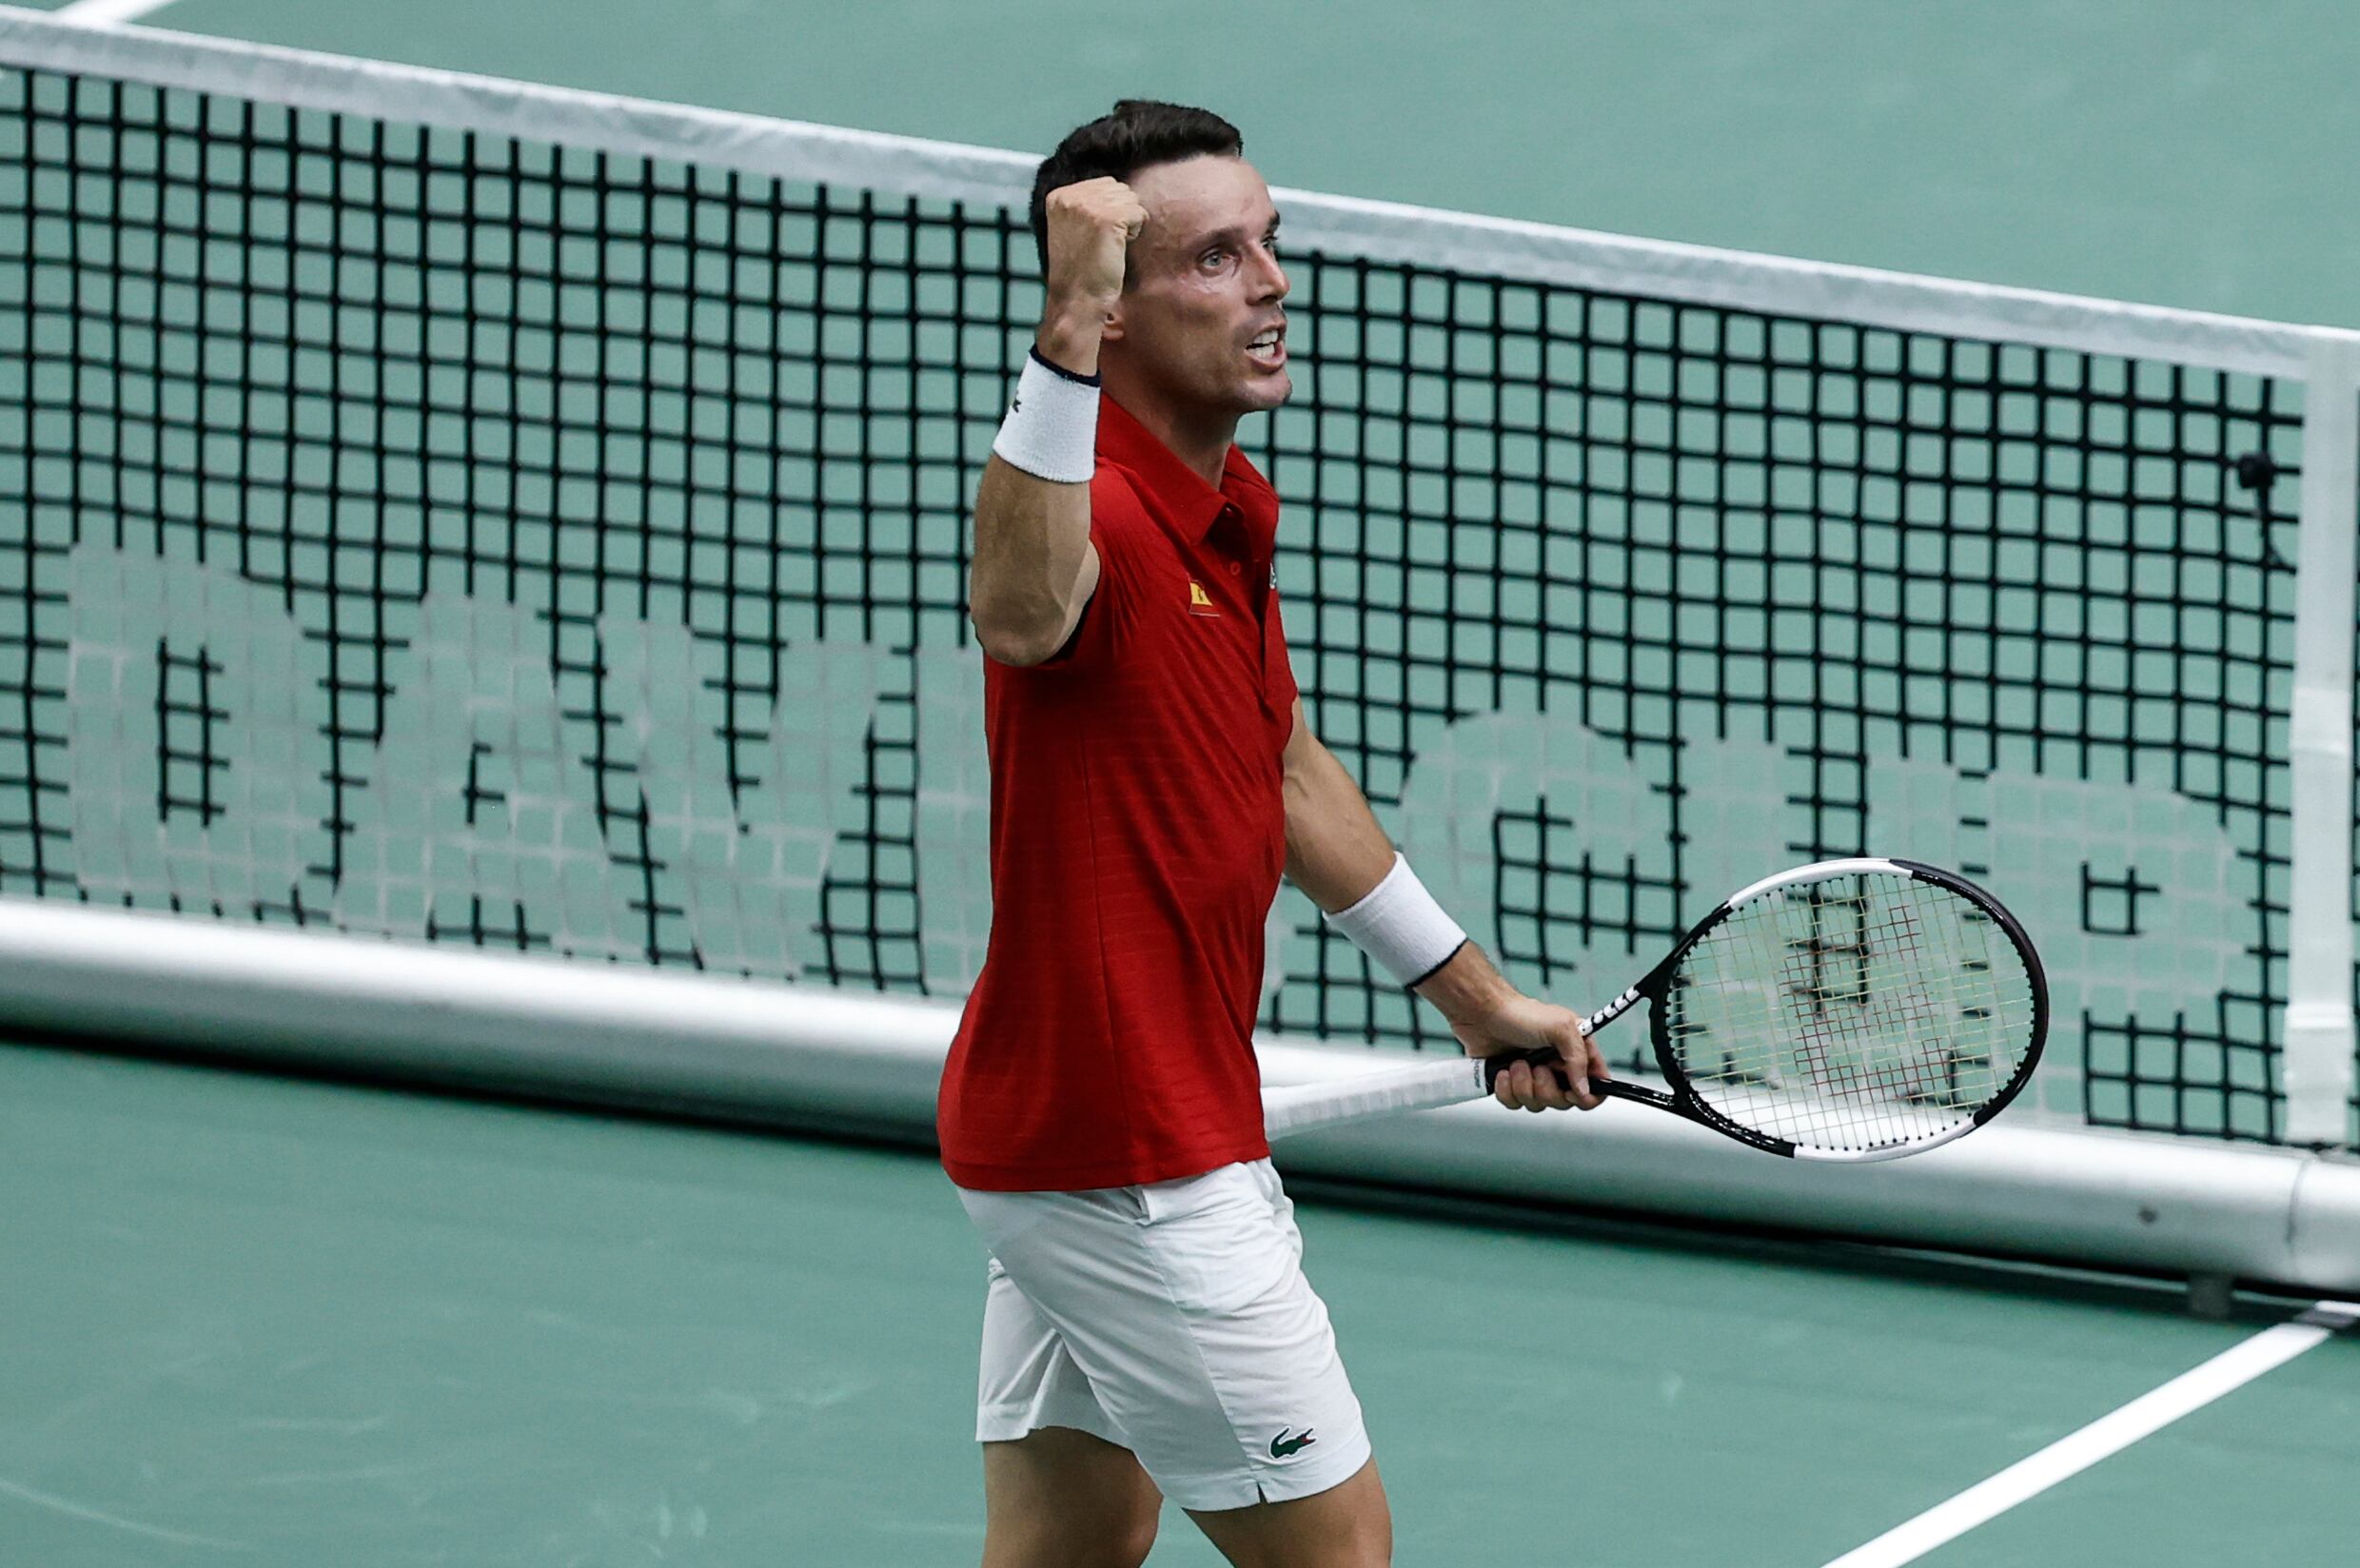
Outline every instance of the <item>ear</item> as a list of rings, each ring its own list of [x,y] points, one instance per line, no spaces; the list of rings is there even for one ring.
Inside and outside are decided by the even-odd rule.
[[[1121,342],[1124,336],[1124,315],[1125,298],[1118,298],[1106,314],[1101,338],[1102,343]]]

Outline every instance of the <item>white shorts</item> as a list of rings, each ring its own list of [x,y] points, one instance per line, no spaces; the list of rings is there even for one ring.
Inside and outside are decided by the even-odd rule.
[[[1276,1173],[1266,1159],[1166,1183],[1072,1192],[959,1192],[990,1252],[977,1412],[978,1441],[1015,1441],[1041,1427],[1072,1427],[1131,1450],[1164,1495],[1188,1509],[1213,1511],[1310,1496],[1356,1474],[1371,1454],[1359,1405],[1337,1353],[1327,1311],[1300,1269],[1302,1240]]]

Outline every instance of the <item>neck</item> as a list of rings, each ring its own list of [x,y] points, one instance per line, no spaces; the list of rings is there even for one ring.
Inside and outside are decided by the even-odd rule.
[[[1235,438],[1239,416],[1231,412],[1211,412],[1177,404],[1109,355],[1100,364],[1103,389],[1211,488],[1218,488],[1225,469],[1227,454]]]

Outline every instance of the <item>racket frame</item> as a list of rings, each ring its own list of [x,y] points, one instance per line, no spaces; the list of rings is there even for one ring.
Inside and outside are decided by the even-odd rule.
[[[1643,1000],[1649,1002],[1649,1034],[1658,1069],[1671,1092],[1619,1080],[1592,1079],[1592,1089],[1607,1096],[1641,1103],[1679,1114],[1749,1147],[1783,1156],[1834,1163],[1871,1163],[1918,1153],[1957,1138],[1989,1121],[2011,1103],[2029,1082],[2045,1048],[2049,1023],[2049,1001],[2045,973],[2030,938],[2013,915],[1989,893],[1957,874],[1930,865],[1898,858],[1856,857],[1813,863],[1773,874],[1732,894],[1695,927],[1653,969],[1622,993],[1584,1020],[1584,1031],[1593,1035]],[[1785,887],[1858,873],[1901,874],[1932,884],[1967,900],[1995,921],[2023,960],[2033,1000],[2031,1040],[2008,1084],[1970,1117],[1934,1136],[1904,1140],[1862,1149],[1838,1150],[1800,1146],[1732,1120],[1700,1096],[1672,1046],[1667,1000],[1672,981],[1686,955],[1706,936],[1744,906]],[[1554,1049],[1522,1053],[1535,1063],[1560,1061]],[[1517,1058],[1508,1055],[1491,1076]]]

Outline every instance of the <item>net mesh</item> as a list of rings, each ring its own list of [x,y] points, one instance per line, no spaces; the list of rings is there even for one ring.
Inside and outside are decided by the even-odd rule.
[[[1664,1041],[1701,1102],[1739,1126],[1813,1149],[1860,1155],[1936,1140],[1961,1127],[2013,1087],[2032,1053],[2037,1008],[2023,955],[1997,922],[1976,903],[1938,885],[1891,872],[1845,872],[1793,883],[1742,902],[1690,949],[1674,974],[1663,1015]]]
[[[1021,214],[42,70],[0,72],[0,494],[11,496],[0,559],[0,891],[565,955],[960,995],[980,965],[989,915],[979,662],[964,617],[965,509],[1040,298]],[[1330,252],[1291,257],[1295,402],[1241,436],[1288,500],[1278,568],[1307,707],[1438,893],[1521,984],[1586,1008],[1617,992],[1720,896],[1783,865],[1866,852],[1955,866],[1994,889],[2028,925],[2051,970],[2057,1023],[2036,1104],[2059,1118],[2140,1128],[2269,1140],[2281,1113],[2272,1024],[2285,989],[2289,782],[2273,729],[2288,705],[2301,387],[2270,377],[1696,304]],[[1272,915],[1266,1025],[1407,1046],[1448,1039],[1288,891]]]

